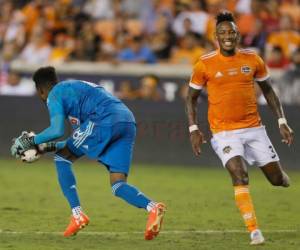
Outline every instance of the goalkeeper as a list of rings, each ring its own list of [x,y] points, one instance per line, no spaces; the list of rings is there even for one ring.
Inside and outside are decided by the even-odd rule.
[[[13,156],[17,157],[23,152],[39,144],[47,143],[46,151],[56,151],[54,159],[61,189],[71,208],[72,214],[70,223],[64,233],[64,237],[75,235],[78,231],[89,223],[89,219],[82,209],[76,188],[76,183],[72,168],[72,162],[84,155],[106,166],[110,174],[110,181],[113,194],[138,208],[143,208],[149,212],[145,233],[145,239],[150,240],[158,235],[165,211],[165,204],[154,202],[133,186],[127,183],[127,178],[129,171],[136,133],[136,126],[133,114],[121,101],[107,92],[101,87],[95,84],[83,81],[73,80],[59,82],[54,67],[44,67],[37,70],[33,76],[38,95],[47,105],[50,117],[50,126],[37,135],[30,137],[26,132],[16,139],[11,149]],[[73,129],[72,135],[64,142],[53,142],[63,136],[65,131],[64,120],[69,119]]]

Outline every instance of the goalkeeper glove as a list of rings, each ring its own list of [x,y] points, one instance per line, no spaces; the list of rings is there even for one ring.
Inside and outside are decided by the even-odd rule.
[[[11,155],[16,158],[19,158],[20,156],[19,150],[17,146],[14,144],[15,138],[13,140],[13,144],[10,150],[11,151]]]
[[[31,148],[34,148],[35,146],[34,140],[34,136],[29,136],[29,133],[25,131],[23,131],[21,135],[17,138],[15,140],[14,144],[23,152]]]
[[[13,139],[13,144],[11,148],[11,152],[12,156],[17,158],[20,157],[21,154],[27,150],[33,148],[35,148],[34,140],[34,136],[30,136],[28,132],[24,131],[23,131],[19,137]]]

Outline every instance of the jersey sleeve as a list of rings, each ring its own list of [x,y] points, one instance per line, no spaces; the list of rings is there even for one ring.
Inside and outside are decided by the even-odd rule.
[[[63,105],[60,99],[52,93],[50,91],[50,93],[47,100],[47,105],[49,113],[50,119],[50,126],[34,137],[34,140],[35,144],[39,144],[57,139],[57,138],[61,137],[64,133],[65,128],[64,123],[65,116],[64,113]]]
[[[270,77],[268,71],[267,67],[263,60],[260,56],[256,55],[255,56],[256,64],[256,68],[254,76],[255,81],[261,82],[259,81],[264,81]]]
[[[199,90],[203,88],[206,84],[206,68],[204,63],[200,60],[195,64],[190,80],[189,85],[192,88]]]

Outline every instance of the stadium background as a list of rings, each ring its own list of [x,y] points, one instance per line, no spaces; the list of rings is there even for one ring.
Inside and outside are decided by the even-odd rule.
[[[200,55],[216,48],[213,37],[215,13],[225,9],[234,12],[242,36],[241,47],[254,49],[264,58],[270,69],[274,88],[282,100],[290,125],[295,131],[295,144],[289,148],[281,143],[276,122],[257,87],[257,97],[264,123],[285,167],[290,169],[294,186],[288,191],[271,191],[263,177],[254,172],[253,192],[261,215],[267,223],[262,226],[277,231],[266,235],[273,239],[265,249],[281,249],[276,247],[284,243],[287,249],[299,249],[300,242],[296,240],[299,229],[298,204],[294,202],[299,196],[299,158],[297,150],[299,146],[300,62],[300,5],[299,0],[147,0],[24,0],[16,1],[0,0],[0,159],[1,201],[0,210],[4,219],[0,224],[0,249],[51,249],[51,244],[62,250],[67,246],[73,249],[84,249],[72,242],[64,242],[55,236],[25,234],[35,231],[58,231],[62,228],[49,225],[45,221],[56,219],[57,213],[64,212],[58,219],[64,225],[68,210],[57,188],[54,169],[44,167],[52,164],[47,161],[41,161],[28,168],[20,168],[21,164],[10,158],[9,151],[11,139],[23,130],[31,129],[37,132],[48,125],[48,115],[44,106],[35,95],[34,87],[30,77],[33,71],[42,65],[54,65],[58,70],[61,79],[77,78],[98,83],[122,99],[133,111],[138,121],[138,135],[135,149],[132,181],[139,184],[145,191],[153,189],[152,181],[160,183],[160,189],[153,190],[155,197],[166,199],[171,208],[169,221],[166,225],[167,234],[155,246],[139,245],[139,235],[122,236],[125,242],[114,236],[118,246],[130,249],[136,244],[137,249],[161,249],[159,243],[165,249],[194,249],[247,249],[247,235],[237,235],[233,241],[231,233],[211,236],[201,235],[180,235],[175,237],[168,234],[168,230],[226,229],[243,230],[243,226],[234,208],[229,179],[209,145],[203,146],[204,154],[199,158],[194,157],[190,148],[184,109],[184,100],[192,66]],[[128,226],[128,217],[134,216],[133,210],[112,201],[110,208],[98,207],[102,200],[88,192],[98,173],[88,162],[82,162],[76,169],[86,201],[93,200],[87,207],[95,218],[100,212],[112,217],[111,224],[105,230],[102,224],[88,229],[94,231],[136,231],[144,217],[134,218],[134,227]],[[208,124],[206,118],[207,103],[205,92],[199,100],[201,126],[209,139]],[[44,192],[45,184],[56,189],[57,199],[45,202],[40,192]],[[89,249],[96,249],[97,240],[87,234],[82,240],[89,245]],[[104,200],[112,200],[108,188],[102,185],[100,192]],[[172,206],[182,211],[189,210],[191,205],[196,210],[188,216],[172,211]],[[114,220],[120,213],[119,205],[129,215],[114,224]],[[112,249],[110,236],[100,236],[106,245],[105,249]],[[230,201],[221,203],[223,214],[215,209],[224,196]],[[31,211],[37,212],[31,228],[27,226],[31,217]],[[243,247],[236,247],[241,236],[245,241]],[[287,220],[278,226],[272,220]],[[280,238],[277,232],[282,229],[287,231]],[[194,196],[201,197],[199,201],[190,203]],[[24,234],[6,234],[21,230]],[[98,176],[101,184],[106,177]],[[276,207],[281,211],[268,211]],[[217,224],[215,216],[223,223]],[[20,212],[24,219],[17,219]],[[226,220],[231,213],[233,219]],[[134,57],[130,52],[136,51]],[[50,197],[55,196],[52,190]],[[26,183],[33,178],[32,183]],[[183,190],[189,190],[189,195]]]

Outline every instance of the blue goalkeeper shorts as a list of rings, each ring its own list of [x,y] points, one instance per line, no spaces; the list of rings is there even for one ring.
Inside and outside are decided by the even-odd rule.
[[[132,122],[121,122],[111,125],[103,125],[90,121],[86,121],[85,123],[81,124],[79,128],[73,131],[72,136],[67,141],[67,147],[75,156],[79,157],[85,155],[91,159],[95,159],[106,166],[110,172],[121,173],[128,174],[132,158],[132,157],[136,134],[136,124]]]

